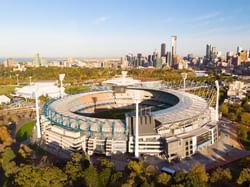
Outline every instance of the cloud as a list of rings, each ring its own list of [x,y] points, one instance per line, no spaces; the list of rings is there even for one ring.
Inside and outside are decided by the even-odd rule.
[[[104,23],[105,22],[109,20],[110,18],[106,16],[100,16],[102,17],[97,17],[94,22],[96,24]]]

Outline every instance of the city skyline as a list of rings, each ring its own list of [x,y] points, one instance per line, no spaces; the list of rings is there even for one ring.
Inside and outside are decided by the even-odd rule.
[[[33,57],[35,53],[39,52],[42,56],[49,57],[118,57],[123,56],[129,53],[137,53],[150,54],[156,49],[160,54],[160,47],[161,43],[166,43],[166,51],[171,51],[171,36],[175,34],[178,38],[177,45],[177,54],[184,55],[191,53],[204,57],[206,51],[205,47],[208,43],[213,45],[225,55],[226,51],[236,51],[236,47],[240,46],[246,49],[250,49],[250,40],[248,36],[250,32],[250,25],[248,22],[250,16],[247,12],[250,7],[250,2],[243,0],[229,3],[225,0],[204,2],[190,1],[151,1],[135,2],[131,1],[121,2],[110,0],[104,2],[96,0],[94,1],[61,1],[57,0],[52,2],[48,1],[34,1],[15,1],[11,3],[1,1],[0,23],[2,27],[0,31],[0,57]]]

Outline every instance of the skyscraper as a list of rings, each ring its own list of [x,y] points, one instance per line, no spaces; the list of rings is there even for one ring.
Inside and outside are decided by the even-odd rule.
[[[148,66],[153,66],[152,55],[148,55]]]
[[[161,45],[161,57],[165,56],[166,54],[166,45],[167,44],[163,43]]]
[[[176,48],[177,36],[172,36],[171,39],[172,53],[173,56],[176,56]]]
[[[169,67],[173,66],[172,65],[172,55],[170,51],[168,52],[167,53],[167,57],[166,62]]]
[[[213,60],[216,58],[217,58],[217,51],[216,47],[212,47],[211,52],[211,56]]]
[[[38,67],[41,65],[41,59],[39,53],[37,53],[33,59],[33,66]]]
[[[158,57],[158,55],[157,51],[154,51],[152,56],[153,66],[155,67],[156,66],[156,62]]]
[[[172,52],[172,65],[176,63],[175,61],[176,53],[176,48],[177,36],[171,36],[171,40]]]
[[[237,53],[240,53],[243,49],[241,46],[237,46]]]
[[[211,59],[211,44],[207,44],[206,47],[206,57],[207,59]]]
[[[139,53],[137,55],[137,66],[142,66],[143,65],[142,62],[142,55],[143,54]]]

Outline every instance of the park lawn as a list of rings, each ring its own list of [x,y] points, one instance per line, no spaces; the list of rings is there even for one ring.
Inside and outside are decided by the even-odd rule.
[[[13,93],[14,93],[16,86],[14,85],[7,85],[3,86],[0,86],[0,95],[9,95]]]
[[[76,94],[89,91],[90,89],[90,87],[89,86],[77,85],[79,86],[74,85],[72,86],[67,86],[65,89],[65,93],[70,94]]]
[[[32,134],[33,127],[35,126],[36,121],[30,121],[26,123],[18,130],[18,131],[16,135],[16,140],[19,142],[21,142],[28,139]]]

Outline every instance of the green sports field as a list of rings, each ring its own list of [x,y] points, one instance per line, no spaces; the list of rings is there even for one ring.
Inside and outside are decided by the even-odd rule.
[[[28,139],[32,134],[33,127],[35,126],[36,121],[30,121],[24,124],[23,125],[17,132],[16,135],[16,141],[21,142]]]

